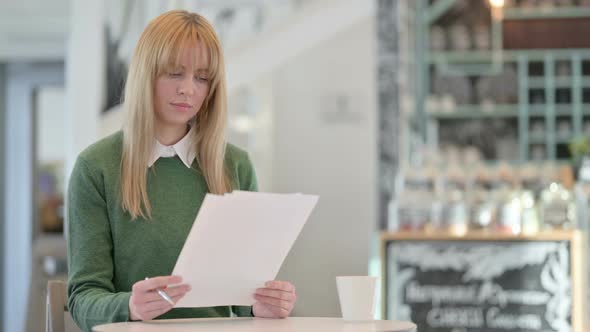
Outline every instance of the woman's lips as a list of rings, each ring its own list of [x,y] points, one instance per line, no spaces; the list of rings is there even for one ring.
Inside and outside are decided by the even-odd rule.
[[[192,105],[184,103],[172,103],[170,104],[178,110],[182,111],[186,111],[192,108]]]

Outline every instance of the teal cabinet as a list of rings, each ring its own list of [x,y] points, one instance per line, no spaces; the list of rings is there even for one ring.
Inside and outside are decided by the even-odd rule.
[[[469,49],[457,49],[456,45],[466,44],[451,41],[462,33],[451,17],[477,15],[481,16],[481,12],[472,9],[461,11],[454,9],[461,1],[445,0],[434,1],[420,0],[416,10],[416,53],[418,85],[416,89],[416,101],[415,120],[424,140],[433,145],[462,143],[445,136],[445,131],[455,133],[459,123],[498,123],[513,131],[515,147],[518,151],[513,155],[516,162],[535,160],[561,160],[569,158],[568,143],[573,139],[583,135],[590,136],[590,49],[583,48],[521,49],[504,49],[502,43],[502,26],[508,20],[545,20],[570,18],[590,20],[590,7],[528,8],[503,8],[499,19],[494,19],[488,9],[489,20],[487,30],[489,34],[489,49],[476,48],[482,43],[474,40],[483,36],[472,33]],[[446,42],[442,42],[440,30],[446,29]],[[433,49],[433,45],[447,44],[446,49]]]

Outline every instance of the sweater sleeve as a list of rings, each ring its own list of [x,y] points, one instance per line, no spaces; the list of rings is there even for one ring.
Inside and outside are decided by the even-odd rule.
[[[258,191],[258,187],[257,178],[253,164],[247,152],[244,157],[241,161],[238,166],[239,189],[245,191]]]
[[[74,167],[69,184],[67,198],[67,220],[68,260],[68,308],[75,322],[85,331],[91,331],[93,326],[107,323],[125,321],[129,320],[129,292],[116,292],[113,282],[113,243],[106,204],[103,178],[100,172],[92,168],[90,163],[79,157]]]

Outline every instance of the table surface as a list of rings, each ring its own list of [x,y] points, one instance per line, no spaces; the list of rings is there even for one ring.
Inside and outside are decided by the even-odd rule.
[[[385,320],[378,320],[366,322],[347,322],[339,318],[301,317],[290,317],[285,319],[239,318],[211,318],[189,319],[160,320],[141,322],[128,322],[99,325],[94,327],[92,331],[101,332],[155,332],[159,331],[176,332],[190,331],[195,332],[201,331],[220,332],[229,331],[236,332],[282,332],[311,331],[334,332],[411,332],[416,330],[416,325],[408,322]]]

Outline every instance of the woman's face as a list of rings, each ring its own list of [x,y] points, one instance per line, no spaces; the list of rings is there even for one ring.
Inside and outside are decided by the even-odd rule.
[[[155,90],[155,102],[156,126],[172,128],[177,127],[185,131],[187,123],[197,114],[209,92],[208,62],[201,47],[198,44],[197,47],[186,51],[181,54],[178,67],[166,72],[156,79]],[[195,66],[195,56],[198,59]]]

